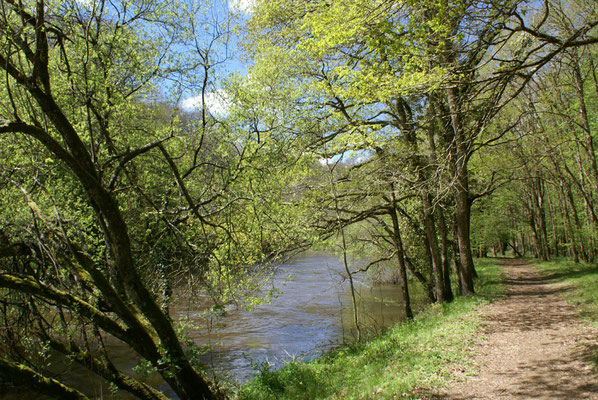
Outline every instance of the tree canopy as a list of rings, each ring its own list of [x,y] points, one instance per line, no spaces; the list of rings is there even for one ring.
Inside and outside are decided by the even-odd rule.
[[[226,3],[187,0],[149,1],[1,0],[0,5],[0,230],[0,380],[59,398],[88,398],[49,368],[55,358],[85,367],[117,388],[142,399],[166,399],[166,395],[136,374],[115,366],[105,341],[116,340],[131,348],[146,371],[157,373],[181,400],[227,397],[198,359],[198,352],[168,308],[178,296],[197,299],[210,314],[225,318],[227,304],[254,305],[271,261],[309,247],[341,240],[344,257],[352,251],[369,260],[361,271],[347,271],[348,277],[382,265],[398,279],[406,317],[412,317],[409,288],[414,280],[423,287],[430,301],[445,302],[474,292],[474,256],[509,252],[521,256],[531,253],[543,260],[566,255],[577,261],[595,261],[598,249],[598,169],[594,144],[596,136],[598,12],[593,1],[456,0],[256,1],[246,15],[230,14]]]

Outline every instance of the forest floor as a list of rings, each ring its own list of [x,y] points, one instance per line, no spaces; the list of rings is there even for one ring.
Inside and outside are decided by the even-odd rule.
[[[504,261],[507,292],[504,297],[482,308],[483,333],[475,347],[474,362],[479,373],[463,381],[452,384],[432,397],[438,399],[461,400],[468,399],[598,399],[598,383],[595,360],[598,347],[598,327],[586,319],[581,318],[579,309],[567,301],[568,291],[572,290],[571,285],[563,283],[555,276],[540,272],[525,260],[512,259]]]

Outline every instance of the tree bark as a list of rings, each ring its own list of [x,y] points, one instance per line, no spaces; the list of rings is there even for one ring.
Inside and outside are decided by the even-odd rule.
[[[475,293],[473,280],[475,271],[471,248],[470,233],[470,228],[471,208],[469,187],[468,166],[469,154],[467,148],[467,143],[464,135],[458,101],[458,89],[454,87],[447,88],[447,99],[454,136],[454,144],[450,147],[452,151],[452,160],[455,178],[455,184],[454,193],[456,207],[455,212],[455,217],[457,229],[457,235],[462,277],[462,295],[469,295]]]
[[[441,208],[437,207],[436,209],[438,224],[438,229],[441,239],[441,256],[442,266],[444,278],[444,290],[446,301],[451,301],[455,298],[452,290],[450,276],[449,244],[446,220],[444,212]]]
[[[435,288],[436,298],[438,302],[443,302],[448,301],[448,296],[446,292],[446,288],[444,282],[444,274],[442,261],[436,233],[436,229],[432,213],[430,201],[427,193],[422,195],[423,217],[424,228],[429,249]]]
[[[391,198],[392,204],[389,210],[393,228],[393,240],[396,250],[399,268],[399,275],[403,305],[403,309],[407,319],[413,319],[413,314],[411,306],[406,269],[405,256],[404,250],[396,208],[396,200],[394,192],[394,188],[391,184]]]
[[[18,364],[0,357],[0,374],[5,380],[14,384],[24,386],[34,390],[42,394],[49,395],[58,399],[65,400],[89,400],[89,398],[82,393],[78,391],[68,387],[53,379],[45,377],[26,366]]]

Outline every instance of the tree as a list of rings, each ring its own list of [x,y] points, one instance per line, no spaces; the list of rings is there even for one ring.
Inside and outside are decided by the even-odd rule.
[[[162,399],[166,396],[115,365],[104,343],[108,336],[127,344],[142,360],[141,364],[158,373],[180,399],[212,399],[220,396],[219,389],[208,380],[194,344],[185,342],[167,308],[179,282],[194,283],[213,300],[215,314],[235,299],[239,288],[250,293],[262,277],[248,274],[249,268],[288,249],[304,245],[284,221],[293,215],[282,203],[285,169],[280,167],[284,143],[264,142],[235,111],[223,118],[209,111],[207,94],[216,92],[214,69],[228,58],[229,22],[212,20],[198,21],[204,5],[187,2],[126,2],[122,3],[62,1],[15,2],[1,1],[0,60],[5,77],[0,85],[2,100],[0,114],[2,216],[0,251],[1,320],[4,325],[0,377],[14,384],[27,384],[39,391],[61,398],[86,398],[45,369],[48,354],[57,354],[90,370],[117,387],[143,399]],[[198,82],[202,109],[196,114],[183,113],[166,101],[169,91],[189,90]]]
[[[502,130],[488,129],[492,120],[502,108],[516,98],[540,69],[565,50],[596,43],[595,28],[598,23],[592,11],[584,12],[583,17],[571,23],[568,30],[553,30],[555,17],[564,15],[558,2],[529,3],[522,1],[429,1],[375,2],[365,0],[356,2],[312,3],[278,1],[259,4],[250,24],[253,35],[250,44],[258,65],[263,61],[284,64],[281,68],[289,83],[300,86],[298,106],[318,109],[329,124],[320,130],[320,139],[338,152],[358,150],[377,154],[377,150],[403,142],[404,165],[410,165],[411,188],[418,191],[422,203],[427,243],[439,298],[444,298],[441,270],[445,268],[447,240],[445,219],[437,209],[450,194],[456,230],[462,285],[465,294],[472,293],[475,271],[471,252],[470,225],[472,202],[490,192],[492,183],[478,193],[472,187],[468,164],[474,153],[484,147],[498,142],[514,125],[505,126]],[[434,157],[427,159],[421,155],[426,148]]]

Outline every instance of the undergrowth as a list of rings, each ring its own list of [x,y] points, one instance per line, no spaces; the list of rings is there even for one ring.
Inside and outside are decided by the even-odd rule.
[[[260,370],[254,379],[241,387],[237,394],[238,400],[270,400],[299,399],[304,400],[327,399],[413,399],[421,397],[422,392],[442,385],[457,374],[462,375],[474,372],[468,356],[475,337],[479,330],[480,320],[476,312],[479,307],[503,292],[501,270],[492,260],[478,260],[477,295],[458,298],[450,304],[433,305],[422,312],[412,321],[401,323],[389,329],[384,333],[367,341],[345,345],[309,362],[292,361],[275,371],[266,364],[260,365]]]

